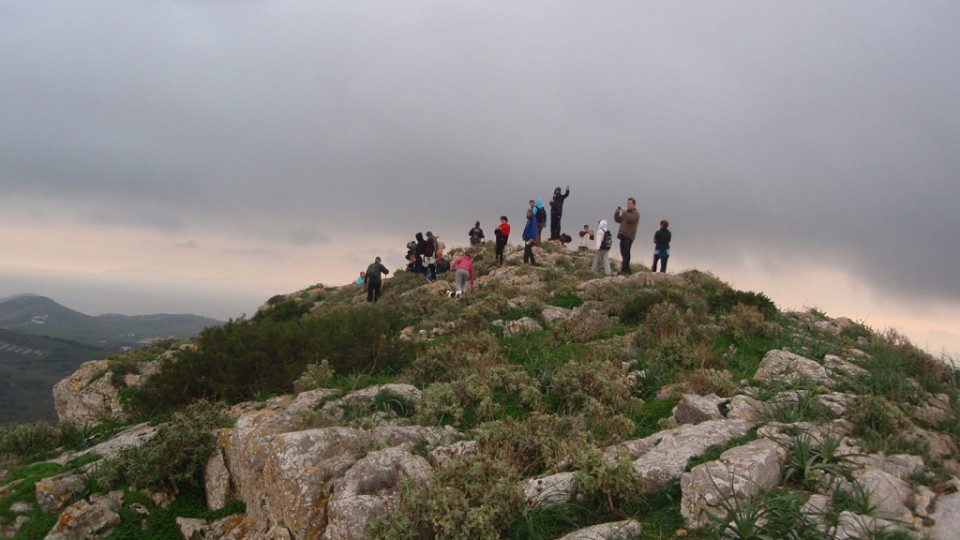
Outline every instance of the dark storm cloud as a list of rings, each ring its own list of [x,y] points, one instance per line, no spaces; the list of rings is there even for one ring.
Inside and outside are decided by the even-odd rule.
[[[953,3],[820,2],[660,3],[550,2],[401,3],[107,2],[91,5],[16,3],[0,12],[0,183],[8,200],[24,205],[76,205],[75,220],[149,226],[168,231],[216,230],[247,238],[305,246],[334,241],[345,232],[395,232],[399,237],[430,229],[459,244],[476,218],[490,228],[501,213],[519,226],[528,198],[548,198],[555,186],[572,185],[564,219],[568,232],[605,217],[629,195],[639,198],[643,233],[651,236],[660,217],[672,220],[677,251],[715,260],[734,260],[747,254],[796,265],[823,264],[852,271],[887,294],[960,300],[958,220],[955,206],[960,197],[960,62],[956,34],[960,5]]]

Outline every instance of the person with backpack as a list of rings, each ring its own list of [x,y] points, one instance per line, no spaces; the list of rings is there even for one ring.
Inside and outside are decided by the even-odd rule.
[[[427,270],[427,281],[432,282],[436,280],[437,246],[436,240],[432,232],[428,231],[426,234],[426,243],[423,256],[423,263]]]
[[[535,240],[537,246],[541,245],[541,241],[542,231],[546,224],[547,215],[542,203],[542,199],[536,199],[535,208],[536,225],[537,225],[536,239]]]
[[[667,220],[660,220],[660,229],[655,233],[654,238],[655,248],[651,270],[653,272],[657,271],[658,260],[661,262],[661,273],[665,273],[669,256],[670,243],[672,235],[668,228],[669,224]]]
[[[365,274],[365,278],[367,287],[367,302],[377,302],[381,296],[382,281],[381,274],[385,275],[389,274],[389,270],[381,263],[380,257],[376,257],[374,262],[368,266]]]
[[[526,213],[527,221],[521,237],[524,241],[524,255],[523,262],[537,267],[537,264],[533,252],[533,246],[536,242],[537,228],[538,225],[535,213],[529,208]]]
[[[496,228],[494,232],[496,240],[495,251],[495,257],[498,265],[502,266],[504,261],[503,256],[504,250],[508,240],[511,229],[506,216],[500,216],[500,225]]]
[[[617,237],[620,241],[620,251],[622,259],[620,274],[625,275],[631,274],[630,266],[631,250],[633,241],[634,241],[639,221],[639,213],[636,209],[636,200],[632,197],[627,199],[627,208],[625,211],[619,205],[615,211],[614,220],[620,225]]]
[[[480,222],[477,221],[474,227],[469,230],[468,234],[471,245],[479,245],[483,241],[485,237],[483,231],[480,226]]]
[[[600,220],[598,226],[595,236],[596,240],[595,245],[596,250],[591,267],[592,272],[596,273],[598,269],[598,264],[602,259],[604,266],[605,275],[610,276],[612,272],[609,259],[609,252],[612,246],[612,235],[608,228],[608,224],[606,220]]]
[[[559,240],[561,233],[561,220],[564,200],[570,195],[570,186],[567,184],[565,193],[561,195],[561,187],[556,187],[551,202],[550,200],[551,209],[550,216],[551,220],[550,224],[551,230],[550,240]]]

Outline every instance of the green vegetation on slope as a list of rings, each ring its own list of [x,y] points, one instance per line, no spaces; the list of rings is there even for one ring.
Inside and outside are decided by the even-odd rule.
[[[477,291],[459,300],[449,299],[414,275],[402,273],[386,281],[382,302],[369,306],[358,287],[317,287],[271,300],[269,310],[202,331],[191,347],[164,361],[161,372],[132,394],[130,402],[142,416],[169,415],[200,399],[232,403],[321,386],[347,391],[372,383],[409,382],[424,390],[423,400],[416,404],[383,398],[373,408],[394,411],[423,425],[453,425],[478,442],[478,453],[436,473],[432,485],[404,484],[398,509],[373,525],[376,538],[552,538],[587,525],[631,517],[645,523],[644,538],[670,538],[682,525],[677,481],[654,493],[641,496],[629,467],[601,460],[600,451],[609,445],[650,435],[663,428],[681,393],[733,395],[752,380],[764,355],[772,349],[787,349],[811,358],[858,349],[869,355],[866,374],[850,380],[846,389],[864,395],[850,415],[859,435],[888,450],[924,452],[897,437],[907,421],[902,409],[931,392],[947,393],[957,403],[958,374],[894,334],[880,335],[857,323],[832,333],[815,328],[820,313],[783,313],[762,293],[737,291],[707,273],[691,271],[665,279],[584,282],[591,277],[588,257],[556,252],[553,266],[536,269],[507,264],[506,277],[487,279]],[[548,510],[527,509],[517,485],[522,478],[574,469],[581,498]],[[769,534],[786,535],[803,527],[795,513],[815,475],[804,472],[790,475],[790,490],[776,490],[761,500]],[[126,470],[111,482],[157,470],[153,483],[182,485],[195,475],[196,460],[170,460],[171,469],[159,469],[149,453],[124,455]],[[822,421],[831,415],[803,396],[771,413],[783,421]],[[536,319],[547,329],[509,336],[502,325],[526,317]],[[578,310],[575,317],[546,324],[542,316],[550,306]],[[940,427],[957,439],[960,427],[955,415]],[[802,462],[822,468],[834,464],[830,457]],[[492,261],[490,246],[470,249]],[[747,505],[729,510],[746,515],[757,508]],[[351,422],[371,411],[356,411],[345,420]],[[478,263],[480,276],[493,271]],[[203,449],[204,440],[188,443]]]

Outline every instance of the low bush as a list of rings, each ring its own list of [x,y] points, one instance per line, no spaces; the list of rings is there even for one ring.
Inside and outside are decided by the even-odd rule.
[[[11,454],[19,458],[40,455],[52,451],[60,445],[60,432],[56,427],[45,422],[35,422],[18,424],[0,428],[0,454]]]
[[[731,288],[724,288],[724,289],[712,291],[708,297],[708,305],[710,314],[718,314],[731,313],[737,304],[756,307],[763,315],[768,320],[773,318],[777,315],[779,311],[773,301],[763,293],[756,293],[748,291],[738,291]]]
[[[198,401],[181,412],[174,413],[168,422],[160,425],[154,437],[146,444],[121,450],[117,457],[109,460],[99,468],[100,480],[106,488],[127,485],[142,488],[165,489],[177,493],[182,485],[202,486],[203,478],[202,473],[204,464],[215,447],[215,429],[227,425],[222,406],[205,401]]]
[[[377,305],[348,306],[337,311],[315,316],[304,316],[304,307],[293,301],[277,303],[272,309],[260,312],[252,319],[232,320],[222,326],[205,329],[197,339],[196,347],[182,350],[176,358],[165,360],[159,373],[150,377],[132,394],[130,402],[133,409],[146,416],[180,407],[198,399],[234,402],[293,391],[295,382],[310,364],[324,358],[336,375],[369,374],[396,374],[414,358],[414,345],[397,340],[402,318]]]
[[[447,467],[436,470],[430,483],[422,483],[410,480],[404,481],[399,494],[396,509],[384,517],[371,522],[368,531],[372,539],[394,540],[401,539],[500,540],[509,526],[521,518],[525,508],[525,498],[520,486],[518,473],[505,463],[482,455],[470,456]]]

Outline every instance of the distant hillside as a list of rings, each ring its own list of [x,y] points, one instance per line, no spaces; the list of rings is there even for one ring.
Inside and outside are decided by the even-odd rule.
[[[56,420],[51,391],[53,385],[71,374],[78,366],[87,361],[105,357],[114,352],[105,348],[86,345],[71,341],[29,335],[13,331],[0,330],[0,424],[15,420]]]
[[[46,297],[30,294],[0,299],[0,329],[12,330],[24,334],[70,340],[87,345],[111,348],[130,346],[157,338],[170,337],[184,339],[194,336],[206,327],[220,325],[222,321],[196,315],[178,314],[165,314],[130,316],[115,314],[92,316],[67,308]]]
[[[113,314],[90,316],[65,307],[46,297],[28,294],[0,299],[0,424],[11,421],[56,420],[52,396],[53,385],[71,374],[84,362],[107,357],[124,349],[158,338],[187,339],[196,335],[205,327],[219,325],[221,321],[193,315],[153,315],[131,316]]]

